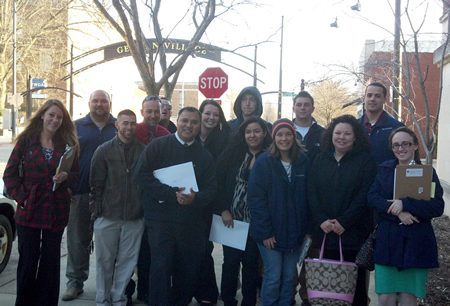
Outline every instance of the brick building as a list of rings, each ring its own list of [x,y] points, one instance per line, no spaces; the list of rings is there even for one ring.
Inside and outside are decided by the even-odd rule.
[[[393,109],[392,99],[393,61],[393,41],[384,41],[376,42],[373,40],[366,40],[363,52],[361,57],[360,68],[364,76],[364,86],[376,81],[383,83],[388,89],[388,101],[385,106],[385,110],[392,115]],[[419,41],[419,56],[420,70],[425,81],[426,96],[428,103],[430,115],[434,116],[436,112],[439,93],[440,77],[440,70],[438,66],[433,63],[433,54],[442,42],[436,41]],[[413,51],[413,44],[408,44],[407,49],[408,53],[402,53],[402,62],[401,83],[402,93],[406,93],[408,89],[407,79],[406,75],[407,71],[406,67],[409,63],[411,83],[410,89],[411,91],[410,100],[415,110],[417,120],[424,131],[426,120],[426,111],[419,78],[417,64]],[[399,118],[406,125],[416,131],[415,125],[409,112],[406,102],[401,98],[399,105]],[[426,157],[421,144],[420,148],[421,158]],[[365,88],[363,88],[363,95]]]

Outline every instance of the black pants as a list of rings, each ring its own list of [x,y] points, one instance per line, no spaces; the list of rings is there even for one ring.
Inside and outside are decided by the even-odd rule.
[[[358,267],[358,273],[356,285],[356,289],[354,297],[353,304],[351,305],[358,306],[366,306],[368,299],[366,287],[366,270]],[[323,257],[329,259],[340,260],[340,254],[339,250],[327,250],[325,249]],[[354,262],[358,251],[348,250],[343,250],[344,261]]]
[[[155,221],[153,220],[146,223],[147,234],[151,251],[151,263],[149,289],[149,305],[162,306],[175,306],[188,305],[192,300],[197,282],[199,264],[205,253],[204,224],[188,224],[169,222]]]
[[[206,240],[206,250],[199,268],[197,288],[196,289],[195,297],[198,302],[204,301],[208,301],[212,303],[212,304],[216,304],[218,299],[219,294],[216,279],[214,265],[214,261],[212,256],[212,252],[214,248],[213,242]],[[209,229],[207,232],[209,239]]]
[[[31,305],[48,306],[58,306],[60,283],[60,253],[63,230],[54,232],[49,229],[41,229],[24,226],[17,224],[19,260],[17,270],[17,289],[16,306],[27,306]]]
[[[223,248],[224,262],[222,268],[221,297],[225,306],[237,305],[237,301],[235,298],[237,286],[237,282],[241,261],[242,263],[242,293],[243,297],[241,305],[256,305],[257,297],[258,271],[258,266],[259,250],[256,243],[250,235],[248,235],[245,251],[225,246]]]

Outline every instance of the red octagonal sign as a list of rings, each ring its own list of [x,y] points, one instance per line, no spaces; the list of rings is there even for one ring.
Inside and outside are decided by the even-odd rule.
[[[222,95],[228,88],[228,76],[221,68],[217,67],[218,68],[208,68],[200,75],[199,80],[199,91],[207,98],[220,98]]]

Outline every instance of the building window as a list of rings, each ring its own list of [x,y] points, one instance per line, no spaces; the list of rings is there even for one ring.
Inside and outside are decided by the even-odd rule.
[[[184,107],[184,91],[180,91],[179,94],[179,106],[180,108]]]
[[[39,62],[40,68],[41,70],[46,72],[51,71],[52,67],[52,60],[51,49],[43,49],[39,51]]]

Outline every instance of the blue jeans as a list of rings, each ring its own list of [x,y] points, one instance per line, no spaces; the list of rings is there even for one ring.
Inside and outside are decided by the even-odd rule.
[[[300,254],[299,249],[292,251],[284,252],[266,248],[264,245],[258,243],[258,247],[260,251],[265,266],[261,294],[262,299],[260,306],[277,305],[290,305],[294,286],[294,280],[296,273],[296,266]]]

